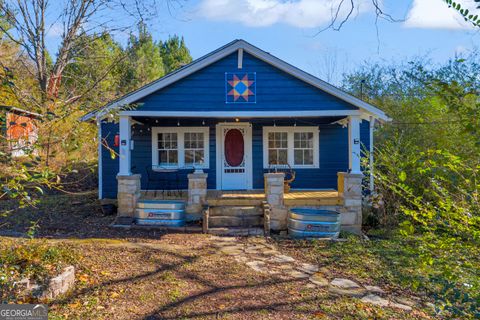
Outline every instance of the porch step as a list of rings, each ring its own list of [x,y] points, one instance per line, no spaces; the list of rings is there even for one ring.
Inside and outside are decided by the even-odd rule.
[[[226,206],[260,206],[264,200],[263,198],[259,199],[236,198],[235,198],[225,198],[221,199],[209,199],[207,200],[209,207]]]
[[[169,200],[139,200],[137,203],[137,208],[140,209],[153,209],[174,210],[184,210],[185,208],[185,202],[183,201]]]
[[[209,228],[208,233],[213,235],[222,236],[263,236],[264,234],[264,229],[262,228],[227,228],[223,227],[225,228]]]
[[[209,228],[222,227],[241,227],[245,228],[256,227],[263,225],[263,217],[259,216],[246,216],[242,217],[236,216],[210,216],[208,222],[209,220]]]
[[[260,207],[254,206],[221,206],[219,207],[210,207],[210,211],[209,213],[210,217],[221,216],[243,217],[262,216],[263,213]]]

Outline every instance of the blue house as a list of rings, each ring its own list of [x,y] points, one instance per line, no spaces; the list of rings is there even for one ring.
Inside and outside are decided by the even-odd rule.
[[[82,120],[96,119],[99,131],[99,198],[118,198],[119,216],[134,218],[143,199],[156,200],[173,193],[167,190],[176,190],[177,197],[186,201],[188,212],[197,212],[206,206],[220,206],[242,204],[258,205],[269,202],[270,208],[284,210],[277,229],[285,228],[286,210],[292,205],[325,206],[340,206],[348,212],[348,201],[358,207],[359,187],[361,191],[362,168],[360,162],[362,148],[373,149],[372,134],[375,122],[385,122],[390,120],[383,111],[297,68],[242,40],[236,40],[149,84],[110,103],[98,111],[87,114]],[[357,214],[353,223],[341,223],[357,229],[361,223]],[[283,177],[284,188],[275,188],[277,176]],[[231,199],[231,203],[218,203],[226,197]],[[118,157],[110,157],[113,151]]]

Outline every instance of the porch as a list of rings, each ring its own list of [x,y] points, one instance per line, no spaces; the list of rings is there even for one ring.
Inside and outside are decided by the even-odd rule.
[[[338,190],[292,190],[288,193],[284,193],[284,204],[287,206],[332,206],[343,205],[343,196],[340,196]],[[239,206],[245,205],[260,206],[267,198],[264,190],[234,190],[230,191],[216,190],[207,190],[206,201],[209,205],[216,206],[234,205]],[[152,190],[148,191],[143,190],[141,194],[140,200],[188,200],[188,190],[172,191],[156,191]]]

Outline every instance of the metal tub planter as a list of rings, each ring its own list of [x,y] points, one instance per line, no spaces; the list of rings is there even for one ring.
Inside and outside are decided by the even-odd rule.
[[[180,227],[185,226],[186,222],[185,206],[183,202],[180,201],[144,200],[138,203],[135,216],[136,224],[141,225],[161,226],[170,227]]]
[[[299,207],[289,209],[288,226],[288,230],[290,237],[295,238],[338,238],[340,230],[340,213],[333,211],[310,208],[304,208]]]

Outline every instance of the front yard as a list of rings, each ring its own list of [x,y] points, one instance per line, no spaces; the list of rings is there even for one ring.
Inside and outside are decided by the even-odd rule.
[[[271,240],[267,242],[282,254],[294,257],[298,261],[310,262],[319,265],[321,273],[330,281],[335,278],[349,278],[363,285],[381,286],[388,293],[412,301],[415,305],[412,311],[405,311],[397,308],[376,306],[362,302],[357,298],[333,294],[325,287],[315,287],[305,278],[293,279],[258,271],[239,261],[238,257],[226,254],[216,246],[218,241],[209,235],[195,234],[164,234],[153,231],[132,231],[111,229],[107,226],[114,218],[101,215],[93,193],[78,196],[62,195],[44,197],[36,209],[15,209],[14,203],[2,202],[2,212],[14,210],[0,221],[0,232],[10,237],[1,237],[1,248],[8,251],[12,244],[19,241],[11,236],[19,237],[28,231],[32,220],[36,221],[34,230],[37,239],[25,241],[32,243],[44,241],[51,246],[61,245],[70,248],[73,258],[69,256],[76,268],[76,286],[74,291],[49,303],[51,319],[183,319],[190,318],[209,319],[213,318],[224,319],[431,319],[432,309],[424,304],[432,299],[422,296],[421,291],[413,292],[407,282],[402,280],[388,262],[397,249],[398,256],[404,253],[394,246],[394,242],[382,241],[389,253],[385,255],[381,250],[374,250],[358,240],[332,244],[321,242],[297,242],[281,239]],[[233,240],[236,246],[246,245],[256,239],[237,238]],[[391,262],[405,266],[408,259],[404,257]]]

